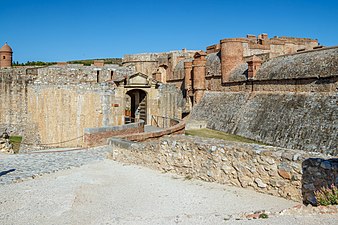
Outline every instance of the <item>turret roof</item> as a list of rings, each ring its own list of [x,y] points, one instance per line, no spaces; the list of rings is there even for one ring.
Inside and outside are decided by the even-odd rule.
[[[1,47],[0,52],[12,52],[12,48],[6,43]]]

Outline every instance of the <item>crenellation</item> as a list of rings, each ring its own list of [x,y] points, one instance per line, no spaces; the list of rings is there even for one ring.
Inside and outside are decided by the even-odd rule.
[[[206,49],[206,53],[209,54],[219,52],[221,48],[221,45],[220,44],[216,44],[214,45],[208,46]]]

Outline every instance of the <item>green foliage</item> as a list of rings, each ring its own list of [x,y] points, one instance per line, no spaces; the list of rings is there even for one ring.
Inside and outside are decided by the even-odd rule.
[[[268,218],[268,215],[264,213],[261,213],[259,216],[259,218],[266,219]]]
[[[14,153],[18,153],[19,151],[22,140],[22,137],[20,136],[10,136],[9,141],[10,139],[10,142],[13,146]]]
[[[331,187],[323,187],[318,190],[314,192],[318,205],[326,206],[331,205],[338,205],[338,188],[333,184],[332,183]]]
[[[47,66],[57,64],[54,62],[50,62],[34,61],[28,61],[25,63],[20,63],[17,61],[15,62],[13,62],[13,66]]]
[[[264,144],[253,140],[243,137],[236,135],[230,134],[223,132],[215,130],[208,129],[206,128],[202,128],[204,129],[189,130],[185,131],[186,136],[187,135],[204,137],[211,138],[221,139],[229,141],[233,141],[240,142],[249,143]]]
[[[104,59],[91,59],[77,60],[69,61],[66,63],[73,64],[82,64],[86,66],[89,66],[94,63],[94,60],[104,60],[104,63],[107,64],[116,64],[121,65],[122,63],[122,59],[120,58],[106,58]]]

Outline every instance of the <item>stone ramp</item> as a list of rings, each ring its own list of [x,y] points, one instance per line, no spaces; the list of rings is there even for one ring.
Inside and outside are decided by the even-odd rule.
[[[161,128],[149,125],[145,125],[144,128],[144,132],[152,132],[161,131],[164,129],[162,128]]]
[[[34,178],[41,175],[55,172],[61,170],[77,167],[99,160],[105,159],[111,148],[106,146],[87,149],[65,149],[65,148],[45,150],[46,151],[33,152],[28,154],[0,155],[0,185],[12,183]]]

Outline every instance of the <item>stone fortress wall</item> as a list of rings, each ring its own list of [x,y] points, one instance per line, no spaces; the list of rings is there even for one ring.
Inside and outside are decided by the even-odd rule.
[[[28,105],[28,85],[33,82],[34,79],[35,78],[29,75],[24,75],[27,68],[20,68],[15,71],[12,69],[2,69],[0,73],[0,130],[2,131],[6,130],[11,133],[22,136],[24,134],[28,139],[35,140],[35,135],[31,131],[36,129],[33,123],[29,123],[27,103]]]
[[[214,129],[260,141],[267,144],[292,149],[299,149],[311,152],[320,152],[334,156],[338,155],[337,134],[337,96],[326,93],[306,93],[260,92],[206,92],[200,103],[194,107],[191,116],[191,120],[206,121],[208,128]]]
[[[239,135],[282,147],[322,152],[328,154],[337,155],[337,138],[338,134],[337,127],[337,91],[338,69],[338,47],[324,48],[272,58],[261,65],[253,77],[248,78],[248,64],[243,63],[230,72],[229,81],[219,86],[219,93],[212,90],[206,91],[203,99],[193,108],[191,119],[206,121],[207,127]]]
[[[103,87],[98,84],[66,84],[48,83],[40,84],[36,75],[26,75],[37,68],[18,67],[20,68],[4,69],[0,71],[0,97],[1,101],[0,120],[0,129],[8,131],[12,135],[16,135],[23,136],[23,143],[22,148],[33,148],[38,145],[42,145],[67,141],[56,146],[81,146],[82,139],[76,138],[83,135],[83,129],[89,126],[91,127],[103,125],[106,120],[111,121],[114,119],[110,114],[109,118],[107,110],[104,110],[110,102],[109,96],[114,94],[107,91],[107,87]],[[76,139],[68,142],[71,139]]]
[[[114,92],[110,91],[108,86],[103,87],[97,84],[85,85],[54,85],[56,84],[42,85],[33,85],[28,87],[27,98],[27,107],[29,120],[38,127],[34,130],[39,138],[39,143],[31,143],[49,147],[57,146],[60,147],[78,147],[83,145],[83,139],[84,129],[88,127],[99,127],[113,123],[115,118],[112,112],[111,106],[114,96]]]
[[[337,98],[336,100],[338,73],[338,47],[327,47],[319,46],[317,40],[306,38],[278,37],[268,38],[267,34],[262,34],[257,36],[249,35],[245,38],[231,38],[220,40],[220,43],[207,47],[206,51],[198,51],[193,54],[177,60],[174,69],[163,71],[163,66],[153,70],[153,77],[161,77],[165,74],[166,82],[176,84],[183,92],[186,113],[192,110],[191,119],[207,122],[207,127],[239,135],[282,147],[322,152],[328,154],[337,155]],[[164,59],[158,59],[158,63]],[[169,53],[166,58],[170,58]],[[152,61],[156,61],[153,56]]]
[[[44,148],[59,147],[76,147],[85,145],[83,138],[85,128],[90,128],[121,125],[125,123],[125,103],[126,89],[117,85],[113,82],[122,80],[136,72],[131,68],[114,65],[94,65],[90,66],[74,65],[55,65],[47,67],[28,67],[8,68],[0,70],[0,95],[1,99],[0,122],[1,131],[7,129],[11,135],[23,136],[22,149],[34,149],[39,146]],[[159,115],[178,118],[180,110],[176,103],[180,92],[169,85],[162,85],[156,89],[150,88],[147,92],[149,115]]]
[[[113,65],[105,65],[101,62],[96,62],[91,66],[61,64],[54,66],[27,69],[20,72],[19,69],[1,69],[1,76],[12,72],[11,79],[18,80],[25,76],[33,77],[34,82],[16,87],[7,79],[2,79],[3,110],[2,123],[9,127],[15,124],[28,124],[36,126],[41,130],[50,129],[50,134],[38,137],[45,142],[61,141],[66,137],[73,137],[82,134],[78,130],[84,127],[111,126],[124,124],[125,97],[128,91],[135,88],[148,94],[148,102],[147,115],[159,115],[180,118],[182,110],[187,113],[193,110],[191,115],[192,119],[206,121],[208,127],[225,131],[284,147],[336,154],[337,141],[333,137],[337,136],[336,103],[338,60],[337,47],[325,48],[318,46],[318,41],[314,39],[281,37],[268,38],[267,34],[262,34],[257,37],[249,34],[246,38],[232,38],[220,40],[220,43],[207,47],[206,52],[186,50],[163,53],[153,53],[126,55],[123,60],[123,66]],[[139,72],[148,76],[147,81],[153,79],[152,89],[147,90],[136,86],[128,88],[128,77]],[[176,88],[164,83],[175,84]],[[14,105],[21,101],[21,107]],[[86,113],[75,115],[77,111]],[[55,118],[59,122],[49,122]],[[66,133],[72,129],[72,135]],[[77,132],[69,126],[76,127]],[[19,94],[13,94],[16,89]],[[53,129],[49,128],[53,123]]]

